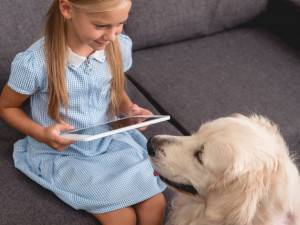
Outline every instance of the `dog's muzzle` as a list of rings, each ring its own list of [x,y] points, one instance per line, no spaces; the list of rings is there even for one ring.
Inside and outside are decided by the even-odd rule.
[[[166,144],[170,145],[175,143],[175,140],[173,139],[167,138],[163,138],[158,136],[154,136],[154,137],[148,139],[147,146],[148,151],[148,155],[151,157],[153,157],[159,152],[164,154],[164,150],[163,148]]]
[[[196,189],[191,185],[183,184],[181,184],[174,182],[159,174],[159,176],[163,182],[179,190],[190,193],[190,194],[197,195],[198,193]],[[160,146],[162,145],[164,141],[154,137],[155,138],[149,138],[147,144],[148,154],[150,157],[154,157],[156,155],[157,151],[163,151]]]

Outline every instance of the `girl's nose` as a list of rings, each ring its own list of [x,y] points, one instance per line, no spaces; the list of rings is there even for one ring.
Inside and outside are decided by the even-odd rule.
[[[114,27],[111,27],[113,28],[107,30],[107,31],[104,35],[103,37],[105,41],[109,41],[112,42],[116,39],[116,35],[117,35],[121,32],[118,32],[118,29]]]

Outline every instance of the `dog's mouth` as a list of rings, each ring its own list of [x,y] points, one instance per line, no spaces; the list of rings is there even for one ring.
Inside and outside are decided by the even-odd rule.
[[[184,184],[180,184],[172,181],[157,173],[159,172],[155,171],[154,174],[157,176],[158,175],[162,181],[166,183],[168,185],[174,188],[179,190],[180,191],[188,192],[189,193],[194,195],[198,195],[198,193],[196,189],[191,185]]]

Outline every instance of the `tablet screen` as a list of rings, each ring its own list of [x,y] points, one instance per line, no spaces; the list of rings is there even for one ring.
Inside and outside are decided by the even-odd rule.
[[[61,135],[64,138],[77,141],[90,141],[99,138],[111,135],[117,133],[122,132],[141,127],[150,125],[156,123],[165,121],[170,119],[170,116],[156,115],[149,116],[137,116],[127,117],[112,121],[94,126],[76,130],[65,133]]]

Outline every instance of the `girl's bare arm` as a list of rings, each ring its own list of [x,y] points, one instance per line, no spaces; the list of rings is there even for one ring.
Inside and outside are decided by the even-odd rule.
[[[36,139],[40,139],[38,138],[38,134],[41,130],[43,128],[29,118],[30,117],[20,108],[25,101],[31,96],[27,95],[23,95],[18,93],[14,91],[7,85],[5,85],[5,86],[0,97],[0,116],[10,125],[21,132],[32,137]]]
[[[57,124],[53,126],[49,127],[44,127],[38,124],[31,119],[21,108],[22,104],[31,96],[25,95],[16,92],[12,89],[6,84],[4,88],[0,97],[0,115],[7,123],[13,127],[26,135],[30,136],[40,142],[45,143],[51,147],[59,151],[63,150],[66,147],[74,142],[61,138],[59,136],[61,130],[70,130],[74,128],[67,124]]]

